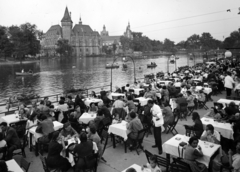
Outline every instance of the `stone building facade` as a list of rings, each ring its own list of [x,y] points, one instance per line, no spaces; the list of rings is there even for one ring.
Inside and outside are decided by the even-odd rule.
[[[66,7],[64,15],[61,21],[61,26],[59,25],[55,25],[51,26],[49,30],[44,34],[44,37],[42,43],[42,52],[46,55],[56,55],[56,51],[55,51],[57,47],[56,45],[58,40],[61,39],[67,39],[72,47],[73,49],[73,55],[76,56],[97,55],[101,54],[102,43],[101,38],[98,32],[92,30],[90,26],[82,24],[81,18],[79,19],[79,23],[77,24],[73,27],[73,23],[71,17],[71,12],[70,14],[67,7]]]

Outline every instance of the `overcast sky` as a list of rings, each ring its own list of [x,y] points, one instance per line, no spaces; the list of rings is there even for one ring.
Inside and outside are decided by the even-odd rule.
[[[43,30],[45,33],[51,25],[59,24],[63,16],[66,5],[71,13],[73,24],[78,23],[81,14],[83,24],[90,25],[92,29],[101,32],[104,24],[110,35],[123,35],[129,20],[132,31],[140,32],[152,39],[156,39],[162,41],[166,38],[168,38],[176,42],[176,43],[187,38],[195,33],[200,34],[204,32],[210,32],[214,38],[221,40],[228,36],[231,32],[240,28],[240,15],[238,15],[240,4],[240,0],[0,0],[0,25],[6,26],[17,25],[27,22],[37,25],[38,29]],[[227,12],[227,9],[231,9],[231,12]]]

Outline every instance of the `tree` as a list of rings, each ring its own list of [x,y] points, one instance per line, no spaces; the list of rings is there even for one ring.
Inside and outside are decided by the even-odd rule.
[[[200,36],[196,34],[195,34],[191,36],[186,40],[186,48],[192,50],[200,49]]]
[[[122,36],[120,38],[120,43],[121,41],[122,48],[124,52],[127,50],[131,49],[132,47],[132,40],[126,37]]]
[[[62,56],[71,56],[73,50],[71,46],[68,41],[69,40],[63,39],[59,39],[56,45],[57,45],[57,47],[56,52],[60,54]]]
[[[239,48],[240,46],[240,29],[239,27],[238,31],[233,31],[230,35],[229,37],[225,38],[225,40],[223,42],[223,47],[226,48]]]
[[[164,41],[163,46],[163,50],[168,52],[175,53],[177,50],[176,51],[174,42],[169,39],[166,38]]]
[[[5,61],[7,57],[10,57],[13,51],[13,45],[8,38],[7,32],[7,28],[5,27],[0,26],[0,51],[1,55],[5,57]]]

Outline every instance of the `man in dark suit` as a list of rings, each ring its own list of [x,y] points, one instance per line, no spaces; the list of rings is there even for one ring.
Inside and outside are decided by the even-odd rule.
[[[4,135],[4,139],[7,143],[8,147],[7,156],[7,160],[12,159],[14,149],[15,150],[21,148],[21,142],[19,138],[15,129],[11,127],[8,127],[6,122],[2,122],[0,125],[2,131]]]

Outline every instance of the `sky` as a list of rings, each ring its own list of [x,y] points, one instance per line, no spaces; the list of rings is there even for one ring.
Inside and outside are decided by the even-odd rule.
[[[204,32],[210,32],[215,39],[223,40],[230,35],[231,32],[240,28],[240,15],[238,15],[240,4],[240,0],[0,0],[0,25],[6,26],[19,25],[28,22],[37,25],[37,28],[45,32],[49,29],[51,25],[60,24],[65,11],[66,5],[71,13],[72,20],[74,25],[78,23],[81,15],[82,22],[100,33],[105,25],[110,36],[123,35],[129,21],[131,26],[131,30],[135,32],[140,32],[152,39],[163,41],[167,38],[177,43],[188,38],[190,36],[194,34],[201,34]],[[232,12],[226,12],[229,8]]]

